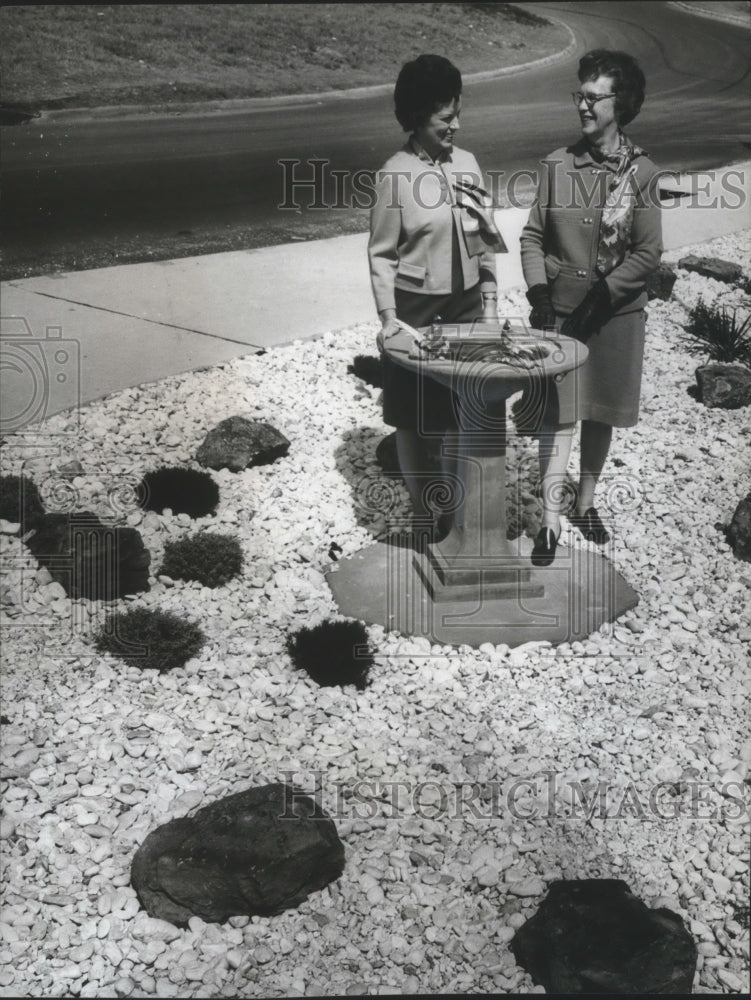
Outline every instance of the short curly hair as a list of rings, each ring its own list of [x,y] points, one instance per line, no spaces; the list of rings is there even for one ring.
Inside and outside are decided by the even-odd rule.
[[[405,132],[413,132],[428,121],[438,108],[454,100],[458,100],[462,91],[462,80],[460,71],[446,58],[438,55],[424,54],[404,64],[399,74],[394,91],[395,116]]]
[[[578,77],[580,82],[597,79],[600,75],[612,77],[616,96],[615,107],[615,115],[619,125],[628,125],[638,114],[644,101],[645,91],[645,77],[637,61],[626,52],[602,49],[597,49],[584,54],[579,63]]]

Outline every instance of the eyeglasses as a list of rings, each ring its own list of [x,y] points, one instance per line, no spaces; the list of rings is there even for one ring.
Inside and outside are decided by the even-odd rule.
[[[585,94],[582,92],[578,91],[571,94],[573,102],[577,108],[581,104],[582,100],[586,103],[587,107],[591,110],[598,101],[617,96],[614,94],[607,94],[594,96]]]

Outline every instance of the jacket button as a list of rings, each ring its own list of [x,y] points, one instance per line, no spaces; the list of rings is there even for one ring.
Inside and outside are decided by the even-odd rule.
[[[587,273],[586,271],[582,269],[578,269],[577,272],[577,276],[581,277],[585,277]]]
[[[586,217],[581,221],[585,224],[592,224],[593,220],[592,218]]]

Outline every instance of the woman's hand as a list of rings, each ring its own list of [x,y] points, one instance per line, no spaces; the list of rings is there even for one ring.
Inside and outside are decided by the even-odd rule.
[[[395,310],[383,310],[380,315],[382,323],[381,329],[377,335],[377,346],[380,353],[384,353],[384,347],[385,341],[399,331],[400,328],[397,322],[396,317]]]
[[[600,279],[588,292],[582,301],[564,322],[561,328],[561,332],[564,336],[573,337],[585,341],[601,326],[606,322],[609,317],[611,306],[610,292],[605,281]]]
[[[531,287],[526,294],[527,299],[532,307],[529,318],[530,325],[533,329],[544,330],[556,327],[556,316],[546,284],[539,284]]]

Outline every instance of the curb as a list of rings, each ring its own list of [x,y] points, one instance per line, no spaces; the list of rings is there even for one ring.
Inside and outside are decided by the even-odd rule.
[[[187,114],[195,116],[229,114],[245,111],[270,109],[333,100],[356,100],[366,97],[393,94],[393,83],[368,85],[363,87],[300,94],[169,104],[99,106],[101,107],[42,110],[33,114],[33,120],[56,122],[137,118],[175,117]],[[569,37],[566,47],[552,54],[529,62],[503,68],[462,75],[463,85],[500,78],[546,67],[568,59],[574,54],[578,44],[575,33],[567,24],[555,17],[546,14],[547,19],[565,30]]]
[[[671,0],[670,5],[697,16],[714,20],[751,29],[751,18],[724,12],[720,13],[703,7],[698,7],[682,0]]]

